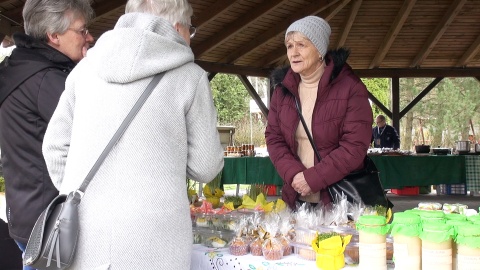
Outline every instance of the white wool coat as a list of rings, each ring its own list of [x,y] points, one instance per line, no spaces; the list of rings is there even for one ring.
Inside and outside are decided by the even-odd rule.
[[[77,189],[123,120],[154,75],[162,72],[166,73],[91,181],[79,206],[80,232],[77,252],[71,269],[129,269],[190,269],[192,240],[191,223],[186,188],[186,177],[205,183],[213,180],[223,167],[223,151],[216,128],[217,118],[206,72],[193,62],[193,52],[169,22],[156,16],[136,13],[122,15],[114,29],[101,36],[85,58],[80,62],[67,78],[66,87],[47,129],[44,139],[43,152],[52,181],[61,192],[65,194]]]

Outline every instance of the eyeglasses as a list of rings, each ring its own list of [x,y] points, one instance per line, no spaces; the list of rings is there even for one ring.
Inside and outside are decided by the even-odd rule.
[[[71,30],[79,34],[80,34],[85,37],[89,34],[89,31],[87,27],[84,28],[79,30],[72,28],[68,28],[68,30]]]
[[[188,24],[189,28],[190,38],[193,38],[195,36],[196,32],[196,27],[190,24],[189,26]]]

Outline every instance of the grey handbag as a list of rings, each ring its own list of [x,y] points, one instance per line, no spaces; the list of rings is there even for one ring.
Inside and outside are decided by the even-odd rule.
[[[23,261],[23,264],[41,270],[66,269],[72,264],[75,253],[79,232],[78,206],[85,191],[88,185],[110,151],[120,138],[126,129],[164,74],[160,73],[154,77],[137,101],[101,154],[82,183],[79,189],[70,193],[69,195],[61,194],[56,197],[47,207],[38,218],[35,224],[27,244]]]

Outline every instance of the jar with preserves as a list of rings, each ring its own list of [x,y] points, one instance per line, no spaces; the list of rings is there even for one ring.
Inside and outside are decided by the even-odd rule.
[[[394,239],[393,245],[394,249],[395,269],[400,270],[421,270],[421,241],[419,237],[421,230],[421,220],[419,216],[415,214],[402,212],[398,213],[395,213],[393,219],[391,233]]]
[[[365,216],[360,216],[356,224],[357,229],[359,233],[359,269],[380,270],[387,270],[386,249],[386,234],[388,233],[390,225],[386,224],[386,218],[382,216]]]
[[[422,270],[452,270],[452,241],[453,229],[451,225],[439,222],[424,222],[422,225],[422,231],[420,235],[422,242]]]
[[[459,225],[455,241],[457,246],[457,269],[479,269],[480,261],[480,226],[473,224],[467,225]]]
[[[447,220],[446,223],[447,224],[452,226],[454,232],[452,238],[455,241],[452,241],[452,267],[453,269],[457,269],[457,246],[455,242],[456,237],[458,233],[458,227],[462,225],[468,225],[473,223],[467,220]]]

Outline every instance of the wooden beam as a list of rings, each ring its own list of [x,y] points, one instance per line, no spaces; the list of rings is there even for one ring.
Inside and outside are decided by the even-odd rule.
[[[480,47],[480,37],[479,35],[473,43],[472,43],[468,49],[463,55],[456,65],[458,67],[462,67],[468,64],[472,59],[472,58],[476,56],[479,51]]]
[[[255,101],[259,108],[262,112],[265,117],[267,117],[269,111],[263,102],[255,89],[250,82],[246,76],[240,75],[238,76],[246,88],[250,95]]]
[[[407,68],[403,69],[384,69],[380,68],[378,69],[358,69],[354,70],[356,75],[362,78],[390,78],[394,77],[407,78],[423,78],[448,77],[480,77],[480,68],[449,68],[427,69],[411,69]]]
[[[242,75],[250,76],[263,77],[268,77],[272,69],[265,69],[254,67],[243,66],[239,66],[231,64],[218,63],[208,62],[196,60],[195,62],[201,67],[208,72],[213,73],[222,73]]]
[[[328,14],[323,17],[326,21],[329,21],[334,17],[352,0],[342,0],[342,1],[338,6],[332,7],[331,11],[329,8]]]
[[[337,44],[336,48],[340,48],[343,47],[349,34],[354,21],[361,6],[362,2],[362,0],[354,0],[352,6],[351,6],[349,15],[345,21],[343,29],[341,32],[341,35],[337,42]]]
[[[221,12],[223,12],[236,2],[234,1],[217,0],[217,1],[210,6],[209,6],[207,10],[201,13],[197,16],[194,15],[192,18],[192,24],[199,28],[203,25],[213,20],[223,13]]]
[[[384,59],[386,55],[390,49],[395,39],[402,28],[412,9],[416,2],[416,0],[406,0],[400,10],[391,26],[382,43],[378,49],[376,54],[369,67],[370,68],[375,68],[379,66]]]
[[[213,73],[209,73],[208,78],[209,81],[212,81],[213,79],[217,74],[216,72],[211,72]]]
[[[280,23],[273,27],[263,33],[259,34],[257,38],[246,44],[239,49],[231,53],[226,57],[220,60],[220,62],[227,63],[231,63],[258,47],[267,42],[271,39],[286,31],[289,25],[295,21],[308,15],[316,14],[339,2],[341,0],[334,0],[330,3],[326,0],[316,0],[311,4],[306,6],[288,17]]]
[[[222,28],[221,32],[214,34],[213,36],[194,47],[192,49],[197,58],[199,58],[204,54],[214,49],[220,45],[231,37],[244,29],[254,22],[259,18],[263,16],[272,10],[285,2],[286,0],[281,1],[266,1],[257,7],[254,8],[251,12],[247,12],[244,16],[240,17],[236,20]],[[222,2],[228,2],[230,1],[220,0]]]
[[[400,82],[399,77],[393,77],[392,79],[391,92],[392,115],[391,117],[392,121],[392,126],[398,131],[400,131],[400,120],[401,118],[399,109],[400,107]]]
[[[95,3],[92,6],[95,12],[95,18],[91,19],[93,20],[89,22],[91,26],[91,24],[99,19],[103,16],[107,15],[123,5],[125,5],[127,1],[125,0],[110,0],[108,1],[104,1],[99,4]]]
[[[460,11],[467,0],[454,0],[448,10],[445,14],[442,19],[437,25],[437,26],[429,37],[420,51],[416,57],[411,64],[410,67],[419,67],[422,63],[428,56],[439,40],[450,25],[456,16]]]
[[[371,101],[377,106],[378,106],[380,110],[384,112],[384,114],[390,118],[392,118],[392,112],[380,101],[370,92],[368,92],[368,96]]]
[[[443,78],[444,77],[437,77],[421,92],[400,112],[400,118],[401,118],[406,115],[409,111],[431,91]]]

